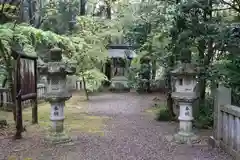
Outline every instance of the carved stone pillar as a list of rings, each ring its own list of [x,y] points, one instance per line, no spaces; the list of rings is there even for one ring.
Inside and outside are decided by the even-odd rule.
[[[67,79],[67,75],[71,75],[75,72],[75,68],[72,67],[67,65],[66,63],[62,62],[62,53],[61,49],[57,48],[53,48],[50,53],[49,60],[49,62],[39,67],[41,73],[47,76],[47,91],[45,95],[45,100],[49,102],[51,104],[51,108],[50,119],[52,123],[51,131],[47,139],[48,140],[54,143],[59,143],[66,142],[70,140],[69,137],[64,134],[64,113],[65,101],[71,98],[72,95],[68,91],[66,83]]]

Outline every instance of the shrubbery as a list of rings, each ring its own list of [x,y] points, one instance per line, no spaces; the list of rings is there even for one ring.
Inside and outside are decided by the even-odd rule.
[[[199,113],[197,117],[194,117],[194,121],[193,124],[196,128],[203,129],[208,129],[213,127],[213,99],[208,97],[205,103],[205,104],[200,105],[199,108]],[[171,117],[171,115],[167,107],[163,105],[157,105],[154,107],[159,107],[159,109],[156,116],[156,120],[161,121],[170,121],[177,120],[177,116],[175,119]]]
[[[159,110],[157,114],[156,120],[161,121],[172,121],[173,119],[171,116],[171,115],[169,111],[165,105],[158,105],[155,107],[159,107]]]
[[[99,91],[101,89],[102,85],[102,84],[104,81],[108,81],[108,80],[105,74],[104,74],[97,69],[91,69],[93,70],[89,70],[84,73],[86,81],[86,88],[89,93]]]
[[[197,117],[193,117],[195,118],[194,125],[195,127],[203,129],[208,129],[213,127],[213,120],[214,120],[213,116],[214,106],[212,97],[207,97],[209,98],[206,98],[205,104],[200,104],[199,109],[199,113]]]

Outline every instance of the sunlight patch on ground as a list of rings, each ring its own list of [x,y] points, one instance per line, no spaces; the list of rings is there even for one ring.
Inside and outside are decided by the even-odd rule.
[[[159,113],[163,110],[165,110],[166,106],[166,102],[159,101],[156,103],[151,107],[143,111],[146,113],[156,118],[157,118]]]
[[[15,156],[9,156],[7,160],[17,160],[19,159]],[[32,158],[25,158],[22,160],[32,160]]]
[[[146,108],[145,112],[151,114],[156,115],[161,109],[161,107],[152,107],[147,109]]]
[[[76,132],[93,133],[101,135],[103,135],[103,131],[106,121],[110,119],[109,117],[88,115],[87,112],[87,104],[88,102],[73,96],[74,97],[70,100],[66,102],[66,106],[64,109],[65,121],[64,119],[65,131],[68,132]],[[27,131],[30,132],[45,132],[49,129],[51,125],[50,116],[50,104],[48,103],[41,103],[38,107],[38,118],[39,124],[37,125],[31,125],[32,117],[32,110],[31,108],[27,108],[23,110],[23,115],[24,125],[27,125]],[[13,117],[11,112],[6,112],[0,111],[0,116],[1,120],[2,118],[7,120],[9,124],[13,123],[12,117]]]
[[[159,114],[159,112],[162,108],[163,110],[166,105],[166,102],[158,101],[156,101],[154,105],[151,107],[145,110],[146,113],[148,113],[156,115],[158,112]]]
[[[105,121],[109,119],[108,117],[96,116],[87,115],[84,111],[87,111],[82,107],[75,106],[71,105],[69,108],[67,103],[64,109],[65,118],[64,123],[65,131],[67,132],[76,131],[90,133],[98,133],[102,134]],[[39,125],[45,129],[43,130],[47,130],[51,125],[51,121],[49,120],[50,110],[50,106],[47,102],[43,105],[39,106]],[[24,120],[28,120],[31,121],[31,109],[25,109],[23,113]]]
[[[0,110],[0,120],[7,120],[9,123],[9,121],[12,122],[13,120],[13,116],[12,112],[7,112]]]

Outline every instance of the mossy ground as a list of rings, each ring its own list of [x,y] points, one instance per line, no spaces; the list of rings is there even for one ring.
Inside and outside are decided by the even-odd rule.
[[[152,107],[150,108],[145,110],[145,112],[150,114],[155,115],[161,110],[161,107]]]
[[[64,109],[65,118],[64,123],[65,130],[67,133],[72,132],[97,133],[95,134],[103,135],[103,130],[105,122],[109,119],[109,117],[99,116],[95,116],[87,114],[87,110],[88,104],[89,102],[85,101],[85,97],[75,94],[70,100],[66,102],[66,105]],[[43,132],[48,130],[51,125],[51,122],[49,118],[50,114],[50,104],[48,103],[41,103],[38,107],[38,118],[39,124],[37,125],[31,125],[32,116],[32,112],[31,107],[27,108],[23,110],[23,119],[24,123],[27,127],[27,131],[34,132]],[[0,118],[2,119],[6,119],[9,125],[13,124],[12,116],[13,117],[11,112],[8,112],[0,111]]]
[[[144,111],[149,114],[150,114],[155,117],[156,120],[161,121],[172,121],[175,119],[171,118],[171,116],[169,112],[165,103],[161,102],[162,103],[158,103],[154,105],[150,108]]]
[[[165,109],[165,105],[167,105],[163,102],[157,102],[159,103],[155,103],[152,107],[145,110],[145,112],[154,115],[152,116],[156,116],[161,110]]]

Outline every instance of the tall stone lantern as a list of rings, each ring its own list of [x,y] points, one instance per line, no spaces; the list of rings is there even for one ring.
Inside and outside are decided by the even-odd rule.
[[[172,98],[178,103],[180,111],[179,112],[179,118],[178,116],[179,122],[179,131],[174,137],[175,141],[182,143],[192,143],[197,140],[197,136],[192,132],[192,130],[193,112],[193,103],[198,97],[196,91],[197,82],[196,77],[197,73],[197,68],[193,65],[189,63],[183,63],[171,72],[174,79],[174,85],[173,83],[174,88],[174,92],[172,94]]]
[[[50,119],[52,122],[51,131],[47,139],[53,142],[54,143],[58,143],[65,142],[70,140],[64,133],[64,113],[65,101],[66,101],[72,97],[71,93],[69,93],[67,88],[66,85],[66,79],[67,75],[71,75],[75,73],[75,68],[66,63],[62,61],[62,52],[60,48],[54,48],[50,50],[50,51],[48,59],[48,62],[38,67],[41,74],[46,75],[47,79],[47,91],[45,95],[45,100],[49,102],[51,104],[51,108]]]

